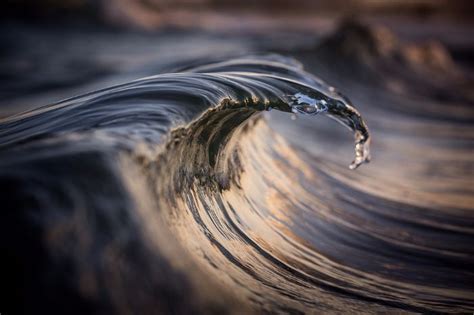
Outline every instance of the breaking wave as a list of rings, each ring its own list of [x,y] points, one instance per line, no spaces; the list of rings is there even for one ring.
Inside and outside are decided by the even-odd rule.
[[[13,243],[3,242],[3,250],[14,261],[3,276],[10,287],[15,288],[15,275],[22,274],[34,280],[25,282],[27,289],[36,292],[33,305],[42,305],[59,294],[64,296],[64,305],[87,305],[122,311],[150,310],[215,313],[249,311],[277,313],[414,311],[423,312],[472,311],[474,307],[472,296],[472,246],[462,245],[473,239],[473,227],[460,210],[449,213],[426,208],[403,199],[399,190],[390,196],[377,192],[370,182],[389,175],[382,172],[363,176],[342,168],[323,153],[316,157],[308,147],[318,147],[317,141],[294,145],[280,133],[281,125],[270,123],[266,113],[271,110],[304,117],[320,114],[334,119],[353,131],[355,142],[355,157],[349,168],[353,169],[370,160],[370,134],[362,117],[348,99],[316,77],[304,71],[297,61],[277,55],[264,55],[198,63],[191,66],[83,95],[3,120],[0,125],[0,184],[4,192],[5,218],[2,222],[2,240],[16,234],[27,224],[32,229]],[[50,270],[51,278],[45,280],[44,270]]]

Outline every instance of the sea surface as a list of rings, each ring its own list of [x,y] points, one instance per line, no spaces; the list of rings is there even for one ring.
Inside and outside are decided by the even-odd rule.
[[[3,114],[0,123],[1,250],[5,258],[1,273],[2,290],[6,290],[5,313],[47,310],[53,313],[207,313],[319,314],[324,313],[470,313],[474,311],[474,105],[472,64],[461,64],[441,42],[429,40],[405,41],[386,29],[349,21],[325,36],[280,34],[271,38],[245,35],[235,38],[202,34],[159,35],[157,41],[166,45],[150,49],[148,36],[123,35],[137,45],[130,47],[111,34],[83,38],[53,49],[46,43],[35,52],[17,53],[2,75]],[[76,51],[86,41],[98,49]],[[66,99],[39,104],[59,96]],[[113,52],[118,46],[127,52]]]

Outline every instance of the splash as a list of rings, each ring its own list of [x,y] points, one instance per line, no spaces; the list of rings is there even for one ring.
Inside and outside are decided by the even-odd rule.
[[[348,103],[347,98],[342,96],[340,100],[333,99],[323,94],[319,94],[319,98],[314,98],[308,95],[299,92],[290,97],[290,101],[291,111],[295,114],[311,115],[312,116],[322,113],[330,112],[333,118],[340,121],[354,131],[355,143],[355,158],[348,168],[353,170],[360,166],[361,164],[370,162],[370,138],[368,130],[365,123],[356,109]],[[328,89],[332,95],[341,95],[334,88],[330,87]]]
[[[301,93],[297,93],[290,99],[294,102],[291,104],[292,112],[294,113],[298,113],[310,115],[316,115],[320,113],[328,111],[327,103],[328,104],[326,100],[322,99],[318,100],[310,97]]]

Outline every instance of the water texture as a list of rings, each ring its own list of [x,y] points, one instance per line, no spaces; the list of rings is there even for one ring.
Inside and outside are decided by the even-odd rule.
[[[164,73],[87,94],[4,119],[0,122],[0,184],[5,214],[0,227],[3,251],[8,259],[2,277],[10,288],[12,299],[7,306],[14,310],[46,309],[54,299],[59,309],[74,306],[78,313],[99,309],[105,312],[247,313],[396,312],[473,312],[474,304],[472,181],[472,125],[460,122],[456,115],[442,119],[428,109],[403,107],[402,114],[394,114],[389,100],[377,108],[362,104],[374,125],[370,132],[360,113],[347,97],[305,70],[297,60],[274,54],[196,61]],[[355,141],[355,157],[349,168],[340,163],[350,152],[351,135],[335,123],[326,124],[326,116],[349,128]],[[371,137],[378,140],[373,162],[356,170],[361,164],[369,162]],[[378,93],[364,93],[360,86],[354,94],[360,102]],[[433,114],[431,118],[417,116],[420,110]],[[425,136],[437,134],[435,143]],[[18,274],[24,275],[25,281],[17,281]]]

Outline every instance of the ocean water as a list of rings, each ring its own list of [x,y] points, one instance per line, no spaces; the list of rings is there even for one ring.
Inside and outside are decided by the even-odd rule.
[[[413,63],[421,50],[409,53],[399,47],[383,48],[366,39],[373,33],[350,26],[310,51],[296,52],[293,57],[276,54],[236,54],[215,58],[194,58],[192,62],[166,61],[155,75],[98,90],[2,119],[0,123],[0,184],[4,208],[0,230],[6,265],[2,272],[3,286],[10,292],[6,310],[29,312],[39,310],[110,313],[372,313],[471,313],[474,309],[474,187],[474,113],[468,83],[454,89],[443,81],[464,82],[456,66],[439,57],[430,63]],[[344,94],[318,77],[319,71],[344,89]],[[357,43],[347,55],[347,31]]]

